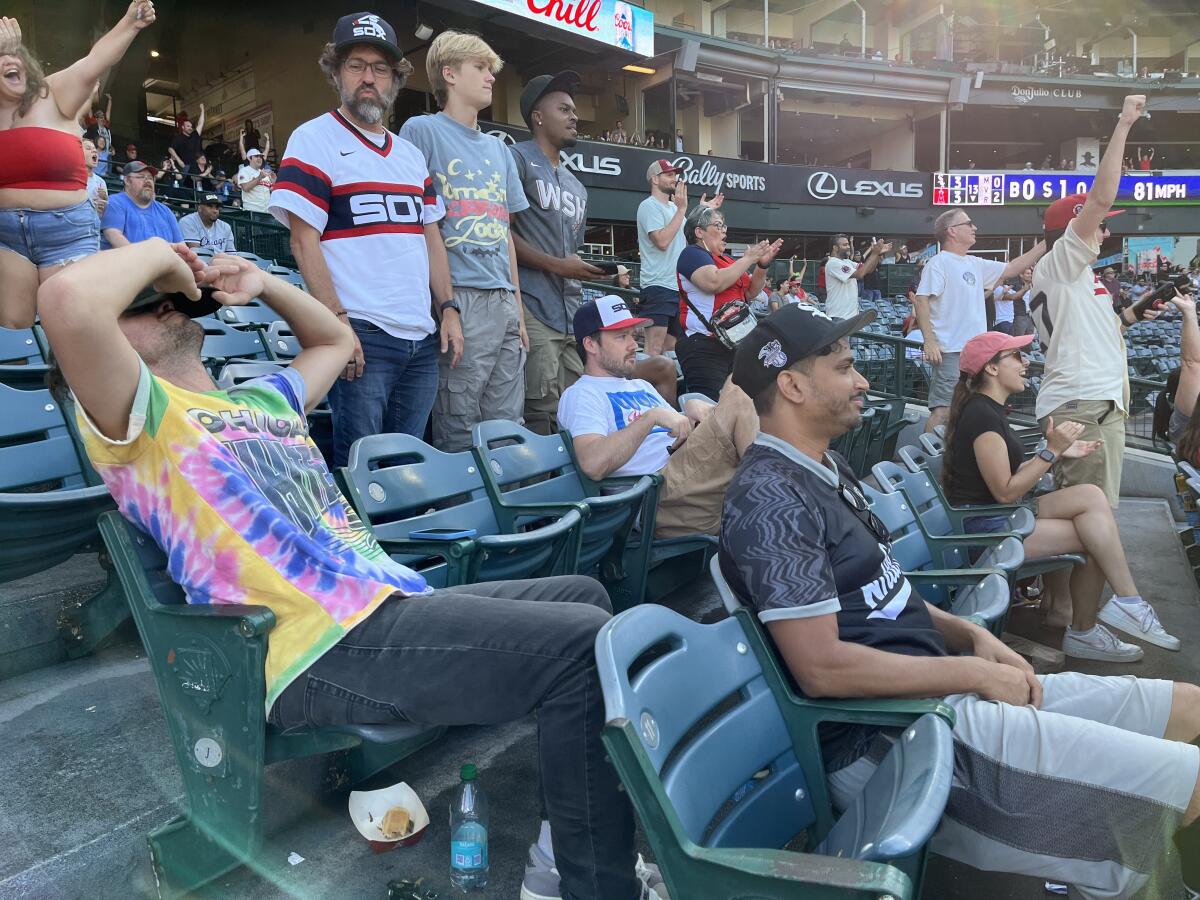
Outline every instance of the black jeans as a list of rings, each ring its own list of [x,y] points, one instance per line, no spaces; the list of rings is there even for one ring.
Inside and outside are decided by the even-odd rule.
[[[541,786],[562,882],[562,896],[571,900],[633,900],[640,895],[634,872],[634,825],[631,807],[601,744],[604,704],[595,664],[593,639],[611,614],[607,594],[597,581],[579,575],[531,580],[483,583],[435,591],[432,595],[389,599],[293,682],[275,702],[269,719],[281,728],[351,722],[372,724],[405,721],[434,725],[480,725],[505,723],[537,711]]]
[[[684,378],[687,391],[703,393],[715,402],[719,401],[719,394],[732,370],[734,353],[715,338],[693,333],[677,341],[676,353]]]

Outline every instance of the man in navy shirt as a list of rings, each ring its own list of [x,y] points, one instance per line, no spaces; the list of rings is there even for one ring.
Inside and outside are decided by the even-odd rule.
[[[152,237],[161,237],[171,243],[182,243],[183,237],[175,217],[169,208],[155,199],[155,179],[159,170],[141,161],[136,160],[125,165],[123,174],[124,190],[110,199],[101,222],[103,249],[110,249],[145,240]]]
[[[772,314],[737,346],[732,381],[754,400],[760,419],[760,435],[745,454],[726,492],[720,550],[721,569],[735,592],[754,610],[803,693],[812,697],[942,698],[956,709],[954,786],[932,849],[980,869],[1015,872],[1072,884],[1083,898],[1127,898],[1144,888],[1163,856],[1163,835],[1174,832],[1187,883],[1200,887],[1200,752],[1192,742],[1200,733],[1200,687],[1166,681],[1064,673],[1037,677],[1025,661],[984,629],[927,604],[917,596],[890,552],[890,535],[869,509],[853,473],[828,445],[859,422],[867,382],[856,370],[847,337],[875,318],[873,310],[841,321],[795,304]],[[843,808],[857,796],[895,736],[895,731],[846,727],[821,733],[833,801]]]

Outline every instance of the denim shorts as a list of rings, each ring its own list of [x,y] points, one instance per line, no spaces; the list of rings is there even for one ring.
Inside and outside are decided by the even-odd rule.
[[[39,268],[64,264],[99,252],[100,223],[91,202],[86,199],[76,205],[55,210],[0,209],[0,248],[16,253],[29,260]]]

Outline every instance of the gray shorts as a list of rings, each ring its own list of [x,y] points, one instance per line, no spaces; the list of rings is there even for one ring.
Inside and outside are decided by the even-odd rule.
[[[1011,872],[1071,884],[1079,895],[1090,900],[1128,898],[1143,887],[1161,862],[1165,845],[1190,801],[1200,767],[1200,753],[1194,745],[1163,739],[1173,697],[1173,682],[1127,676],[1103,677],[1070,672],[1040,677],[1045,695],[1041,710],[986,701],[970,693],[945,698],[956,710],[954,780],[945,814],[930,849],[983,870]],[[829,776],[831,795],[838,809],[851,802],[882,758],[889,739],[881,734],[867,755]]]
[[[933,372],[928,395],[928,405],[930,409],[937,407],[948,407],[952,399],[954,390],[960,376],[959,364],[960,352],[948,353],[943,352],[941,363],[931,367]]]

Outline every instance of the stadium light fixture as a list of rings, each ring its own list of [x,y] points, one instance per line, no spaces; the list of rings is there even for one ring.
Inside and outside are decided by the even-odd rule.
[[[622,70],[625,71],[640,74],[651,75],[656,74],[657,69],[633,64],[622,66]]]
[[[151,57],[156,59],[160,57],[159,51],[153,49],[149,52]]]

